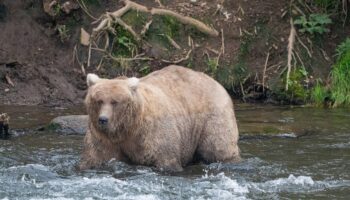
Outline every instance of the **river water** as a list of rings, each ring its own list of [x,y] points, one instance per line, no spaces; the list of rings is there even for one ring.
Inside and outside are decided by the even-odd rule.
[[[64,114],[77,114],[82,112],[80,108],[72,109],[29,107],[22,106],[14,107],[0,106],[0,112],[8,112],[11,116],[11,125],[13,137],[9,140],[0,140],[0,199],[148,199],[299,199],[350,199],[350,109],[323,109],[296,107],[282,107],[247,105],[236,105],[236,113],[241,136],[240,145],[243,162],[236,164],[224,164],[216,163],[209,165],[196,165],[185,168],[184,172],[173,174],[160,173],[151,168],[142,166],[132,166],[111,160],[105,169],[80,172],[76,171],[75,167],[79,160],[82,144],[83,136],[69,135],[35,131],[39,127],[48,123],[53,117]]]

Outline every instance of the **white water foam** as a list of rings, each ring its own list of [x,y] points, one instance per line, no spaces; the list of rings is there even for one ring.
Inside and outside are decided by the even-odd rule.
[[[208,175],[208,172],[206,171],[205,175],[195,181],[194,186],[196,189],[192,191],[196,197],[195,199],[246,199],[245,195],[249,192],[248,187],[240,183],[236,180],[225,175],[223,172],[216,175]]]
[[[300,176],[296,177],[292,174],[287,178],[279,178],[275,180],[265,182],[267,183],[265,184],[277,185],[275,186],[289,184],[305,186],[306,185],[314,185],[315,183],[311,177],[307,176]]]
[[[303,192],[313,192],[320,191],[324,190],[328,188],[335,188],[339,187],[350,186],[350,181],[346,180],[325,180],[315,181],[309,176],[295,176],[291,174],[286,178],[279,178],[260,183],[248,183],[248,187],[250,191],[255,190],[265,193],[286,192],[296,193]]]

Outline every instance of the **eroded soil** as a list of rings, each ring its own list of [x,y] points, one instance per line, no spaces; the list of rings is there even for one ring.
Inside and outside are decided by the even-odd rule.
[[[87,48],[79,45],[80,28],[84,27],[89,33],[95,25],[91,25],[92,20],[80,8],[69,13],[53,17],[44,12],[42,1],[38,0],[23,1],[19,0],[2,0],[0,6],[0,104],[20,104],[31,105],[35,104],[58,105],[81,103],[85,93],[85,76],[80,65],[73,58],[73,48],[77,45],[78,55],[85,67],[86,72],[96,72],[105,76],[111,77],[123,74],[139,76],[145,75],[139,69],[144,63],[131,63],[132,67],[127,70],[121,70],[111,62],[107,62],[97,71],[96,66],[99,61],[93,54],[91,67],[86,67],[86,54]],[[162,2],[165,8],[203,21],[219,31],[223,30],[224,36],[225,52],[220,57],[216,79],[226,76],[224,68],[234,67],[243,63],[246,70],[241,77],[246,99],[259,99],[265,101],[269,98],[265,94],[261,95],[262,82],[266,90],[275,87],[285,69],[287,58],[287,47],[290,28],[288,10],[290,1],[270,0],[266,1],[250,0],[224,1],[226,0],[198,0],[194,2],[187,0],[179,0],[171,1],[167,0]],[[318,78],[327,78],[334,58],[335,48],[350,32],[348,26],[343,26],[336,22],[332,25],[330,33],[324,35],[318,44],[307,44],[313,52],[313,58],[305,61],[311,83]],[[179,64],[212,74],[208,60],[217,57],[222,45],[222,38],[199,35],[193,38],[195,47],[190,59]],[[90,11],[96,17],[106,11],[113,11],[123,6],[122,1],[113,1],[103,0],[96,4],[87,5]],[[159,55],[160,50],[155,47],[144,52],[148,56],[155,59],[147,63],[151,72],[169,64],[160,61]],[[63,40],[57,28],[61,24],[69,25],[68,38]],[[149,7],[159,7],[155,0],[144,1],[134,1]],[[263,82],[263,72],[268,51],[270,56],[267,65],[266,75]],[[241,96],[242,92],[229,88],[237,97]],[[178,43],[184,48],[188,48],[185,43]],[[218,11],[218,5],[223,7]]]

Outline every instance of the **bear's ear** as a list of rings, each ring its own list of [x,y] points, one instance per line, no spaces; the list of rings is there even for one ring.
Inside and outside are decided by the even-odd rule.
[[[88,87],[90,87],[97,83],[100,79],[96,74],[89,73],[87,76],[87,83]]]
[[[128,78],[128,83],[129,87],[133,90],[136,90],[138,86],[139,82],[139,79],[135,77],[130,77],[132,78]]]

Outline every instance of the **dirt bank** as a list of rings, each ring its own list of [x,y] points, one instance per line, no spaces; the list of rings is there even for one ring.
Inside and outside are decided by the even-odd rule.
[[[194,42],[193,50],[188,58],[179,64],[210,74],[222,83],[235,97],[250,101],[271,101],[279,100],[278,93],[287,64],[287,48],[290,31],[289,1],[272,0],[264,1],[253,0],[247,1],[203,0],[191,1],[187,0],[161,1],[165,8],[200,20],[210,25],[220,32],[219,37],[211,37],[204,34],[192,33],[190,29],[185,27],[185,31],[180,30],[178,35],[174,34],[174,40],[180,45],[181,50],[172,47],[167,49],[154,45],[146,47],[142,46],[137,47],[139,53],[153,60],[145,62],[131,62],[125,66],[107,59],[103,63],[100,69],[96,70],[101,58],[98,53],[92,54],[91,66],[87,68],[87,48],[78,44],[81,26],[90,32],[95,25],[90,24],[93,20],[81,9],[73,10],[68,14],[62,12],[54,16],[45,13],[43,6],[43,1],[37,0],[24,1],[20,0],[5,0],[0,2],[0,104],[31,104],[60,105],[81,103],[86,90],[84,73],[81,66],[73,58],[73,48],[77,45],[79,59],[86,72],[95,72],[107,77],[111,77],[122,74],[141,76],[169,64],[161,60],[174,60],[185,56],[189,49],[187,37],[189,33]],[[327,79],[334,59],[335,48],[350,32],[349,26],[343,27],[343,22],[334,21],[329,27],[331,31],[313,42],[308,42],[308,38],[301,33],[300,38],[312,53],[312,58],[308,58],[306,51],[300,56],[307,74],[301,81],[307,80],[307,87],[311,87],[317,78]],[[113,11],[124,6],[121,1],[104,1],[86,1],[89,12],[97,17],[106,10]],[[149,7],[160,7],[156,1],[134,1]],[[147,42],[152,43],[152,37],[148,36]],[[58,1],[61,6],[65,1]],[[297,48],[304,49],[300,44]],[[222,50],[224,38],[224,53]],[[265,66],[268,53],[269,57]]]
[[[0,74],[1,78],[0,87],[0,104],[47,104],[80,103],[83,96],[83,78],[74,68],[72,64],[72,51],[73,43],[61,44],[57,38],[55,32],[52,19],[45,14],[41,8],[42,4],[38,1],[32,1],[10,0],[1,2],[3,8],[2,13],[2,18],[0,22]],[[14,85],[12,87],[4,78],[6,75],[11,78]]]

